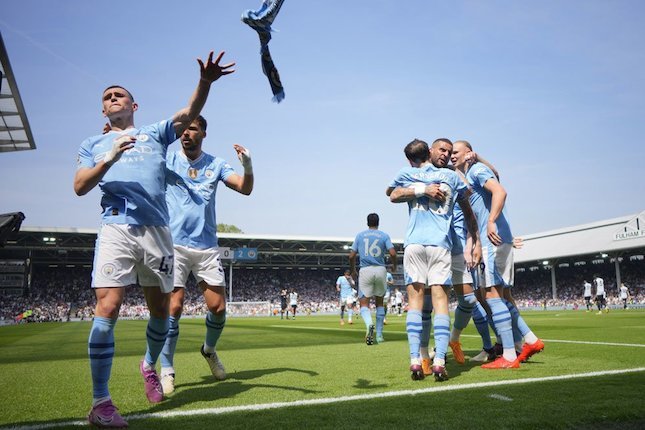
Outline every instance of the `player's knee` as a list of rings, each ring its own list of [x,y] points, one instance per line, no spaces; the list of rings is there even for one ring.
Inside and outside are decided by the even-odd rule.
[[[226,311],[226,306],[225,302],[221,302],[223,303],[215,303],[209,306],[209,311],[215,315],[217,316],[221,316],[225,315]]]

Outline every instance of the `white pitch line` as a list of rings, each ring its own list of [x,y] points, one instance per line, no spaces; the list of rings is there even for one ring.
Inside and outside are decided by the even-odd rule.
[[[634,373],[645,371],[645,367],[613,370],[535,378],[523,378],[515,380],[495,381],[459,385],[437,386],[413,390],[406,390],[338,397],[304,400],[289,402],[281,402],[245,405],[215,408],[210,408],[128,415],[123,418],[130,420],[154,419],[209,415],[218,415],[236,412],[255,411],[278,409],[290,407],[318,405],[338,403],[352,401],[405,396],[413,396],[422,394],[473,389],[555,381]],[[87,421],[69,421],[67,422],[48,423],[29,426],[20,426],[8,427],[15,430],[37,430],[68,426],[87,426]],[[0,427],[2,429],[7,429],[7,427]]]
[[[623,343],[607,342],[585,341],[569,340],[547,339],[541,339],[546,342],[560,343],[583,344],[593,345],[610,346],[633,347],[638,347],[645,348],[645,344],[637,344]],[[299,329],[312,330],[335,331],[364,331],[364,328],[339,328],[317,327],[297,326],[275,325],[271,325],[268,327],[277,328]],[[479,338],[479,335],[470,335],[462,334],[461,337],[466,337]],[[400,332],[401,334],[405,334],[405,332]]]
[[[487,397],[492,398],[498,400],[510,402],[514,400],[513,399],[509,397],[498,394],[491,394]]]

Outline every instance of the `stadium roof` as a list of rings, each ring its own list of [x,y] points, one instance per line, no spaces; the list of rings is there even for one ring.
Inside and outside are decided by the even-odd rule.
[[[634,251],[639,252],[645,249],[645,210],[637,215],[628,216],[571,227],[525,236],[523,248],[515,251],[514,258],[516,263],[541,261],[588,255],[596,255],[603,258],[602,254],[617,256],[625,252]]]
[[[0,152],[5,152],[36,149],[35,143],[20,96],[14,75],[10,65],[8,54],[5,48],[1,33],[0,34],[0,77],[2,78],[0,82]]]

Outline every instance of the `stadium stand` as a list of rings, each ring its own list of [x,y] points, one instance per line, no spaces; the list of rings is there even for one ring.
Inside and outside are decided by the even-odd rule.
[[[521,307],[540,309],[544,307],[574,309],[582,304],[582,283],[597,274],[604,278],[610,305],[619,305],[617,283],[625,283],[629,288],[633,305],[645,306],[645,214],[641,214],[524,237],[524,247],[516,252],[514,296]],[[95,302],[94,295],[90,287],[91,267],[96,231],[75,229],[52,229],[25,227],[0,250],[0,322],[11,323],[18,321],[59,321],[91,318]],[[220,234],[220,246],[232,249],[257,249],[257,258],[251,261],[225,260],[225,264],[232,300],[251,302],[270,301],[275,310],[279,305],[278,295],[281,288],[296,289],[300,298],[299,308],[305,314],[337,312],[335,280],[347,266],[348,247],[354,238],[337,238],[258,236],[238,234]],[[126,300],[121,310],[121,317],[144,318],[148,316],[141,289],[134,286],[128,290]],[[184,314],[200,316],[206,312],[201,293],[193,282],[188,288]],[[403,286],[402,273],[395,274],[395,285]],[[401,261],[402,241],[394,240]]]

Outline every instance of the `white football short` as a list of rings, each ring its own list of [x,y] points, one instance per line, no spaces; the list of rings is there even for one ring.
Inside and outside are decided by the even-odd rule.
[[[369,266],[360,268],[358,282],[360,291],[368,298],[376,296],[379,297],[384,297],[387,287],[387,269],[383,266]]]
[[[345,303],[350,306],[352,306],[355,300],[354,299],[352,296],[348,296],[344,297],[341,297],[340,302],[341,300],[341,304],[344,303]]]
[[[224,271],[221,262],[218,248],[210,248],[202,250],[176,245],[174,246],[175,256],[175,265],[174,288],[180,288],[185,287],[190,273],[192,272],[197,282],[204,281],[207,285],[225,287],[226,283]]]
[[[452,284],[454,285],[473,284],[473,278],[471,272],[467,268],[465,259],[463,254],[459,254],[451,256],[452,264],[451,268],[452,274]]]
[[[167,226],[141,226],[122,224],[103,224],[100,229],[97,237],[92,276],[92,288],[121,287],[136,284],[138,279],[139,285],[146,287],[159,286],[163,292],[168,293],[173,290],[173,283],[174,255],[170,230]]]
[[[505,243],[498,246],[490,244],[482,248],[482,262],[479,266],[479,287],[483,288],[496,286],[511,287],[514,282],[513,248],[512,244]]]
[[[427,286],[436,285],[451,285],[451,258],[450,251],[444,248],[435,246],[426,246],[418,244],[409,244],[404,251],[404,271],[406,286],[415,283],[421,283]]]

